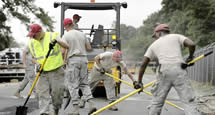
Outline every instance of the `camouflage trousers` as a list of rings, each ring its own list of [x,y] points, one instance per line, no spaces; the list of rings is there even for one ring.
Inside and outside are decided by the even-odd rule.
[[[48,72],[44,71],[40,76],[37,86],[37,90],[39,95],[39,104],[40,114],[43,113],[44,113],[48,114],[54,110],[58,110],[60,109],[63,102],[64,84],[64,71],[62,67],[56,69],[55,70],[49,71]]]
[[[172,65],[161,65],[161,69],[158,74],[156,83],[152,86],[151,92],[153,95],[152,103],[151,104],[150,108],[149,115],[160,115],[165,101],[168,94],[171,88],[174,87],[178,94],[180,98],[184,105],[185,113],[185,115],[197,115],[199,114],[196,109],[196,105],[194,101],[195,97],[195,95],[191,86],[190,82],[188,78],[187,71],[182,69],[180,64],[174,64]]]
[[[29,82],[30,88],[33,84],[34,80],[36,76],[35,72],[32,70],[26,70],[24,79],[22,81],[20,85],[19,86],[18,91],[20,92],[24,90],[24,89],[27,85]],[[33,89],[33,93],[36,93],[35,88]]]
[[[115,84],[114,79],[105,75],[100,73],[96,68],[95,66],[94,66],[91,71],[89,77],[89,84],[92,91],[94,91],[96,87],[102,79],[103,81],[107,96],[107,99],[111,102],[115,101],[116,99],[117,101],[117,98],[115,94]],[[110,73],[111,73],[111,69],[110,71],[107,72]]]
[[[75,60],[70,59],[67,61],[66,72],[66,76],[65,80],[66,88],[68,89],[71,96],[72,104],[79,104],[80,101],[79,96],[79,88],[82,92],[84,98],[85,97],[86,100],[92,99],[93,98],[92,95],[90,88],[88,84],[88,72],[87,61]]]

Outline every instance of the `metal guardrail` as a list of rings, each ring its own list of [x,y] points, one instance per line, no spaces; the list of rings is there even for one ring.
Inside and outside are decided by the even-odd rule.
[[[203,48],[196,51],[195,53],[195,57],[197,57],[205,53],[213,50],[214,53],[211,54],[200,60],[196,62],[195,62],[194,66],[189,67],[187,68],[188,72],[188,76],[189,76],[191,80],[193,80],[204,83],[209,84],[215,85],[215,45],[214,45],[215,43],[213,43]]]

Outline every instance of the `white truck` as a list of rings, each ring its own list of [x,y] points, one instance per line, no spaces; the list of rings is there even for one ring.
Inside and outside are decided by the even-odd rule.
[[[20,48],[8,48],[0,52],[0,80],[12,79],[16,79],[20,80],[23,79],[23,78],[25,74],[25,69],[23,67],[22,53],[22,49]]]

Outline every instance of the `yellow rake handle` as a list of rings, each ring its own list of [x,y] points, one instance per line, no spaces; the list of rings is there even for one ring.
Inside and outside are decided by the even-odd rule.
[[[211,51],[207,53],[199,56],[199,57],[194,58],[192,61],[188,62],[188,65],[194,63],[199,60],[213,53],[213,51]]]
[[[141,89],[138,89],[134,91],[125,96],[124,96],[110,104],[102,108],[91,114],[92,115],[96,115],[101,112],[107,109],[120,102],[133,95],[141,91]],[[151,81],[150,83],[144,86],[144,88],[149,87],[151,85]]]
[[[107,73],[104,74],[106,75],[113,78],[118,80],[132,87],[135,87],[133,85],[127,82],[116,77],[111,74]],[[166,103],[174,107],[184,111],[184,109],[166,100],[165,103]],[[155,80],[151,82],[145,86],[143,87],[146,88],[152,85],[156,80]],[[143,92],[151,96],[153,95],[151,93],[144,90],[143,91]]]

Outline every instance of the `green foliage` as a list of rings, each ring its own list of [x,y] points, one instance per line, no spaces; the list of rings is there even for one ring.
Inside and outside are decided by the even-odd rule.
[[[133,41],[136,37],[136,28],[131,26],[128,26],[124,24],[121,24],[120,27],[120,37],[122,46],[121,44],[121,46],[124,51],[128,50],[128,46],[130,43],[130,41]]]
[[[163,0],[162,5],[163,6],[161,10],[162,13],[168,21],[167,23],[169,24],[172,31],[173,32],[186,35],[190,38],[195,41],[198,46],[202,47],[208,44],[208,43],[212,43],[215,39],[214,37],[215,24],[214,19],[215,21],[215,12],[214,8],[215,4],[214,0],[191,0],[187,1],[175,0]]]
[[[136,33],[136,28],[132,26],[126,26],[125,24],[121,24],[120,27],[120,38],[123,40],[128,40],[134,37],[135,37]]]
[[[0,45],[0,51],[4,49],[4,48],[9,46],[9,43],[12,38],[10,35],[11,31],[10,32],[10,27],[5,25],[6,19],[7,21],[6,15],[2,12],[4,11],[0,10],[0,42],[1,40]]]
[[[17,19],[21,21],[26,27],[26,30],[29,26],[29,25],[35,22],[35,16],[37,20],[40,20],[41,24],[46,27],[48,31],[53,31],[53,25],[52,25],[54,22],[51,17],[49,17],[47,12],[46,12],[41,8],[34,5],[34,1],[36,0],[1,0],[0,11],[0,41],[1,39],[0,46],[0,51],[4,49],[4,48],[11,47],[11,44],[13,44],[12,47],[13,45],[18,43],[12,43],[14,42],[14,38],[11,36],[11,32],[10,27],[6,22],[10,21],[11,18]]]
[[[136,37],[131,39],[129,39],[128,44],[126,44],[123,50],[125,51],[129,58],[130,59],[135,59],[143,57],[145,52],[148,47],[153,41],[152,36],[154,28],[159,24],[164,23],[169,25],[172,34],[173,33],[182,34],[188,37],[194,41],[197,45],[197,48],[200,48],[206,45],[215,41],[215,0],[163,0],[161,4],[162,4],[162,6],[161,10],[150,15],[147,19],[143,21],[143,25],[141,27],[137,28]],[[187,50],[183,50],[183,54],[187,53],[189,51]],[[127,30],[124,34],[124,36],[127,36]]]

